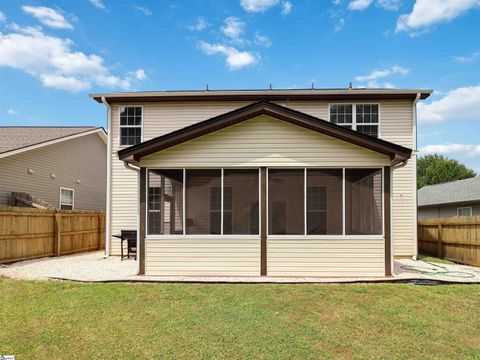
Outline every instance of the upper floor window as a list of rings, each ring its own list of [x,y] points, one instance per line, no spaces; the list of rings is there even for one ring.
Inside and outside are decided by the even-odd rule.
[[[374,137],[378,137],[379,129],[379,104],[332,104],[330,107],[330,122],[334,123],[343,127],[360,132],[360,133]]]
[[[142,106],[131,106],[127,107],[120,107],[120,146],[129,146],[138,144],[141,142],[142,134]]]

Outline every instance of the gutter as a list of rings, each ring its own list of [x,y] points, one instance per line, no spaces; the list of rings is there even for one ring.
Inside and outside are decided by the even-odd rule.
[[[106,202],[106,211],[105,248],[105,253],[104,257],[106,258],[110,256],[111,229],[111,184],[112,162],[112,153],[111,116],[111,106],[106,100],[104,96],[102,96],[101,101],[107,108],[107,179]]]
[[[415,230],[413,236],[413,260],[417,260],[418,252],[418,234],[417,230],[418,218],[418,205],[417,182],[417,172],[416,163],[418,150],[417,147],[417,137],[418,133],[417,126],[417,104],[421,97],[421,93],[417,93],[417,94],[412,106],[413,122],[412,131],[413,147],[414,151],[413,154],[415,161],[415,165],[413,171],[413,185],[414,207],[414,228]]]

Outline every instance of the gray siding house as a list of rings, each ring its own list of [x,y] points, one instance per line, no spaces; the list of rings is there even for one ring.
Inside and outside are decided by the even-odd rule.
[[[107,157],[106,146],[106,133],[103,128],[93,127],[0,127],[0,205],[8,205],[25,206],[32,205],[69,210],[105,210],[106,168]],[[12,199],[12,192],[19,196]]]
[[[480,216],[480,177],[471,178],[434,185],[426,186],[418,190],[418,218],[421,219],[450,217],[467,216]]]

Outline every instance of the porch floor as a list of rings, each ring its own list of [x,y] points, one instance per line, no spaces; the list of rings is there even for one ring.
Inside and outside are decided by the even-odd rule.
[[[53,258],[44,258],[19,262],[9,265],[0,265],[0,277],[31,280],[66,280],[86,282],[119,282],[123,281],[158,282],[233,283],[336,283],[402,281],[439,282],[468,283],[480,283],[480,268],[470,266],[454,264],[435,264],[407,259],[395,260],[395,275],[387,278],[383,277],[266,277],[254,276],[250,277],[244,276],[239,277],[231,276],[142,276],[136,275],[137,269],[137,263],[133,260],[120,261],[120,257],[114,256],[107,258],[103,258],[103,252],[93,252]]]

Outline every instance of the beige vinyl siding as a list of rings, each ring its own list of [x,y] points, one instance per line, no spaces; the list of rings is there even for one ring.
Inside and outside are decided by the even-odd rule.
[[[10,192],[23,192],[31,194],[44,200],[57,207],[59,206],[60,187],[74,189],[74,207],[78,210],[105,210],[106,178],[106,145],[99,135],[94,133],[28,151],[0,159],[0,205],[10,205]],[[33,175],[26,172],[29,168],[33,169]],[[55,174],[55,179],[51,179],[51,173]],[[79,184],[75,183],[78,178]]]
[[[150,103],[141,104],[144,110],[143,141],[147,140],[224,113],[249,104],[250,102],[213,102]],[[415,227],[413,221],[415,205],[413,200],[415,159],[412,159],[406,168],[393,172],[393,223],[394,253],[399,256],[412,256],[414,251],[413,238]],[[118,158],[113,158],[113,186],[116,190],[112,192],[112,225],[116,224],[112,230],[113,234],[123,228],[134,225],[132,219],[136,218],[136,195],[126,195],[126,193],[137,189],[137,180],[134,171],[125,169]],[[412,133],[412,101],[391,101],[377,101],[380,106],[380,138],[411,148],[413,144]],[[329,101],[293,101],[291,102],[278,102],[278,104],[327,120]],[[113,154],[118,150],[119,127],[118,104],[113,104],[112,109],[112,126]],[[113,247],[118,240],[113,237],[112,242]],[[299,162],[294,159],[289,164]],[[277,138],[279,142],[284,138]],[[116,221],[119,216],[122,220]],[[119,191],[118,197],[115,191]]]
[[[381,167],[389,164],[389,158],[384,155],[286,122],[267,116],[257,117],[156,153],[141,159],[141,166],[170,168],[181,167],[249,167],[267,166],[272,167],[310,166],[329,167],[356,166],[369,167]]]
[[[146,275],[227,275],[260,276],[260,241],[259,237],[254,238],[212,237],[198,238],[178,238],[170,239],[146,238],[146,258],[145,263]]]
[[[291,238],[286,237],[279,239],[267,239],[267,275],[272,276],[385,276],[384,261],[384,238],[355,238],[347,239],[335,238],[331,239]]]
[[[418,218],[421,219],[451,217],[457,217],[457,209],[463,207],[472,207],[472,216],[480,216],[480,203],[476,203],[474,204],[462,204],[446,205],[436,206],[420,207],[418,210]]]

